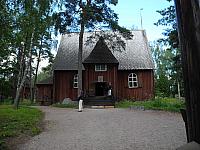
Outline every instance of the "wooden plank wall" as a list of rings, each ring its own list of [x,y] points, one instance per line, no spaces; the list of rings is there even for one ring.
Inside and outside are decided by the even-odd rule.
[[[37,84],[37,100],[41,100],[45,98],[46,97],[47,97],[52,100],[53,85],[49,84]]]
[[[136,100],[144,100],[152,98],[154,95],[154,81],[153,70],[136,70],[128,71],[122,70],[124,71],[118,71],[118,89],[117,96],[119,100],[127,99]],[[128,85],[128,75],[131,73],[136,73],[138,78],[138,88],[129,88]]]
[[[116,96],[117,88],[116,90],[117,85],[116,87],[117,71],[117,65],[115,64],[111,64],[107,65],[107,71],[97,71],[96,73],[95,68],[95,66],[93,65],[88,65],[90,64],[86,65],[85,66],[86,69],[85,74],[85,81],[84,83],[86,91],[93,92],[94,95],[95,89],[95,82],[99,81],[98,80],[98,76],[103,76],[103,81],[107,82],[108,83],[110,82],[111,84],[111,88],[112,86],[114,96]]]
[[[64,98],[72,98],[70,99],[75,100],[77,97],[77,88],[73,88],[73,79],[75,74],[77,74],[77,71],[66,71],[68,70],[59,71],[55,70],[57,71],[54,71],[54,103],[57,102],[62,102]]]
[[[88,92],[92,92],[91,91],[95,92],[95,86],[94,82],[98,80],[98,76],[103,76],[103,80],[109,82],[107,83],[111,82],[111,84],[113,91],[114,96],[118,99],[128,99],[143,100],[152,98],[154,95],[154,80],[153,71],[151,70],[147,70],[121,71],[117,71],[117,66],[108,65],[108,70],[104,72],[95,72],[94,65],[89,65],[85,66],[86,69],[87,70],[83,71],[83,89]],[[77,75],[77,71],[54,71],[54,103],[57,102],[62,102],[63,99],[68,97],[74,100],[77,98],[77,88],[73,88],[73,78],[76,73]],[[137,88],[128,88],[128,75],[131,73],[135,73],[138,75],[139,87]]]

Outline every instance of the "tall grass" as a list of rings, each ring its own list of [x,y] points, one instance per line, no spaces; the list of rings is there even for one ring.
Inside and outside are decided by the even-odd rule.
[[[181,107],[182,108],[185,108],[185,102],[183,100],[179,100],[174,98],[156,98],[156,99],[145,101],[134,101],[136,102],[126,100],[119,102],[116,104],[116,107],[121,108],[127,108],[131,106],[144,106],[145,109],[162,110],[176,112],[180,112]]]

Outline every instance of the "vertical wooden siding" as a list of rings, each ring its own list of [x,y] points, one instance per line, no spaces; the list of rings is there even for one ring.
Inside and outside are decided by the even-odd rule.
[[[77,98],[77,88],[73,88],[73,79],[75,74],[77,74],[77,71],[56,71],[58,70],[54,71],[54,102],[62,102],[64,98],[71,98],[73,100]]]
[[[153,70],[134,70],[130,71],[130,70],[128,71],[118,71],[118,90],[117,95],[120,100],[123,99],[124,99],[143,100],[152,98],[154,95],[154,81]],[[131,73],[136,73],[138,78],[138,85],[140,85],[136,88],[129,88],[128,85],[128,75]]]
[[[116,84],[117,74],[117,66],[116,64],[112,65],[114,64],[108,64],[107,67],[107,71],[95,71],[95,66],[90,64],[86,64],[88,65],[85,65],[86,70],[85,73],[85,81],[84,79],[85,90],[90,93],[93,92],[94,94],[95,90],[95,82],[99,81],[98,80],[98,76],[103,76],[103,81],[107,82],[108,83],[110,82],[112,87],[114,96],[116,96],[116,90],[117,92],[116,86],[117,88]]]
[[[51,100],[52,100],[52,96],[53,92],[52,94],[53,91],[52,90],[53,88],[51,84],[38,84],[37,87],[37,101],[42,100],[46,98],[50,99]]]
[[[95,72],[94,65],[87,65],[85,66],[86,70],[83,73],[83,89],[88,92],[95,92],[95,85],[94,83],[98,81],[98,76],[103,76],[103,80],[107,82],[111,82],[112,87],[114,96],[119,99],[128,99],[143,100],[152,98],[154,95],[154,81],[153,70],[142,70],[124,71],[126,70],[121,71],[117,71],[117,66],[113,65],[108,65],[107,71],[97,72]],[[77,88],[73,88],[73,78],[76,73],[77,75],[77,71],[54,71],[54,102],[61,102],[64,98],[68,97],[74,100],[77,98]],[[128,85],[128,75],[131,73],[136,73],[138,77],[139,88],[129,88]]]

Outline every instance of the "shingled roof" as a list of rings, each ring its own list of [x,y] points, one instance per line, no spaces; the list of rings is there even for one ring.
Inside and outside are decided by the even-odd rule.
[[[117,60],[109,49],[104,40],[103,37],[100,37],[99,40],[92,51],[89,55],[83,62],[84,63],[117,63],[117,64],[119,63],[118,60]]]
[[[129,40],[124,39],[126,46],[125,50],[122,50],[122,52],[118,51],[112,51],[112,53],[118,61],[119,63],[118,69],[120,70],[141,69],[153,69],[154,67],[152,59],[151,52],[148,46],[148,43],[145,32],[142,30],[134,30],[133,32],[132,30],[133,38]],[[55,60],[53,67],[54,70],[77,70],[78,66],[78,61],[79,33],[69,33],[71,34],[66,34],[62,35],[61,41],[60,44]],[[84,41],[83,50],[83,61],[88,57],[94,48],[96,43],[92,43],[88,45],[85,44],[87,39],[93,33],[89,32],[84,33],[83,43]]]

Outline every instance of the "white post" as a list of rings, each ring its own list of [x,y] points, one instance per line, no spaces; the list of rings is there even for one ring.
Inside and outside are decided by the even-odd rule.
[[[180,85],[178,81],[178,95],[179,101],[181,97],[180,92]]]
[[[141,24],[141,28],[143,31],[143,24],[142,19],[142,15],[141,10],[142,12],[143,8],[140,9],[140,14]]]

